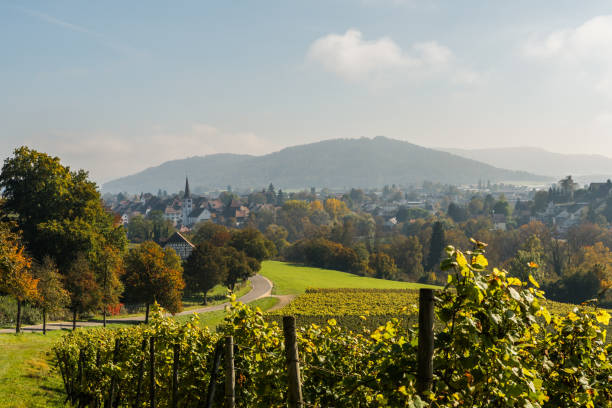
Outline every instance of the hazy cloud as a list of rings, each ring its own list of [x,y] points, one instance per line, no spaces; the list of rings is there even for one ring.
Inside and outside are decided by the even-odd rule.
[[[435,41],[422,42],[413,44],[408,52],[404,50],[389,37],[384,37],[374,40],[365,40],[361,32],[355,29],[349,29],[343,34],[329,34],[314,41],[309,48],[307,55],[309,60],[320,65],[326,70],[352,82],[372,80],[388,80],[394,78],[410,78],[430,75],[434,73],[445,72],[450,73],[452,77],[463,83],[474,83],[479,75],[466,69],[459,69],[455,56],[449,48]]]
[[[64,163],[74,168],[81,168],[91,171],[91,176],[99,183],[137,172],[149,167],[158,165],[165,161],[195,156],[222,153],[252,154],[256,155],[265,154],[279,149],[280,146],[251,132],[226,132],[206,123],[194,123],[189,128],[181,130],[165,130],[155,126],[150,132],[139,135],[130,134],[128,138],[120,134],[98,132],[85,135],[66,132],[54,132],[44,137],[32,138],[22,143],[34,148],[60,157]]]
[[[554,31],[541,36],[529,39],[523,46],[523,54],[527,57],[550,62],[556,66],[570,72],[572,76],[593,84],[595,89],[612,97],[612,83],[610,79],[612,72],[612,15],[601,15],[593,18],[576,27]]]

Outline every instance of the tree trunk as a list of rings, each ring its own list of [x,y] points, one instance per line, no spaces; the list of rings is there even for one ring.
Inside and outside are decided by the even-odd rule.
[[[106,308],[107,307],[103,306],[103,327],[106,327]]]
[[[75,308],[73,311],[73,330],[77,329],[76,328],[76,326],[77,312]]]
[[[42,311],[43,323],[43,334],[46,335],[46,310],[44,307]]]
[[[149,314],[150,304],[148,303],[147,302],[146,307],[145,320],[145,324],[148,324],[149,320]]]
[[[17,308],[16,327],[16,333],[20,333],[21,329],[21,310],[22,304],[21,300],[18,299],[17,302]]]
[[[207,305],[207,291],[204,291],[203,304],[203,305]]]

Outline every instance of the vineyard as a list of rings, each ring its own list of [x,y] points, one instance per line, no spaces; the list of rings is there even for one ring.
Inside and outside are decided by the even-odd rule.
[[[410,289],[307,289],[305,294],[300,295],[288,305],[281,309],[270,313],[266,318],[271,321],[280,322],[282,315],[295,315],[299,325],[306,326],[310,324],[324,325],[329,319],[334,319],[338,325],[346,329],[359,330],[364,327],[374,329],[395,318],[399,321],[401,326],[407,327],[416,322],[416,314],[418,310],[418,290]]]
[[[304,407],[416,407],[428,404],[435,407],[473,406],[515,407],[610,407],[612,399],[612,345],[606,343],[605,325],[611,322],[607,311],[591,308],[577,308],[562,314],[552,313],[544,307],[545,300],[535,281],[524,283],[495,268],[489,272],[481,248],[466,255],[449,247],[449,256],[444,265],[450,272],[448,285],[435,296],[436,331],[431,388],[417,390],[417,350],[419,339],[417,328],[393,319],[375,329],[346,329],[333,318],[323,325],[311,324],[296,331],[298,375]],[[54,348],[69,400],[79,406],[195,407],[228,405],[227,390],[231,389],[238,407],[286,407],[292,378],[291,362],[286,356],[286,334],[276,322],[268,322],[261,311],[233,301],[230,312],[216,334],[202,328],[195,322],[181,324],[158,313],[151,325],[126,329],[77,331],[66,336]],[[359,318],[369,320],[375,311],[393,309],[394,296],[405,296],[397,313],[409,313],[415,295],[408,292],[394,292],[378,304],[381,293],[366,291],[352,295],[370,303],[371,314]],[[338,290],[310,292],[294,306],[316,308],[326,314],[327,306],[310,303],[309,295],[324,297],[351,296]],[[220,370],[220,347],[230,337],[233,344],[223,358],[223,374]]]
[[[418,308],[418,289],[368,289],[335,288],[331,289],[306,289],[305,293],[294,299],[289,305],[268,314],[267,318],[272,321],[280,322],[280,317],[284,315],[295,315],[300,325],[317,324],[325,324],[328,320],[333,318],[339,325],[347,329],[357,330],[362,327],[375,328],[394,318],[398,319],[402,325],[408,325],[416,323]],[[579,306],[547,300],[543,300],[543,304],[552,315],[563,316],[571,312],[575,308],[595,310],[589,306]],[[612,329],[612,325],[608,325],[607,329]],[[608,341],[612,340],[609,336]]]

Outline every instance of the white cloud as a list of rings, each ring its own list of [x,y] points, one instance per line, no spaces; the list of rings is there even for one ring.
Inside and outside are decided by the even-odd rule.
[[[580,79],[591,84],[596,90],[612,97],[612,83],[610,79],[612,72],[612,15],[601,15],[593,18],[576,27],[554,31],[542,36],[530,38],[524,45],[522,51],[525,56],[536,59],[551,62],[569,73],[572,77]]]
[[[384,37],[374,40],[365,40],[361,32],[355,29],[349,29],[343,34],[329,34],[314,41],[309,48],[307,57],[310,61],[321,65],[324,69],[352,82],[389,80],[393,78],[409,78],[422,77],[441,72],[451,73],[451,77],[457,76],[470,79],[466,81],[459,81],[463,83],[474,83],[479,75],[466,69],[460,69],[452,51],[447,47],[435,41],[422,42],[413,44],[409,52],[405,51],[389,37]]]
[[[45,137],[30,138],[22,143],[31,147],[60,157],[64,163],[74,168],[82,168],[89,171],[93,179],[101,183],[117,177],[121,177],[170,160],[202,155],[231,152],[231,153],[261,155],[277,150],[280,146],[251,132],[226,132],[206,123],[194,123],[189,128],[181,130],[165,130],[157,126],[152,127],[151,131],[137,135],[124,136],[119,134],[98,132],[86,135],[66,132],[54,132]]]

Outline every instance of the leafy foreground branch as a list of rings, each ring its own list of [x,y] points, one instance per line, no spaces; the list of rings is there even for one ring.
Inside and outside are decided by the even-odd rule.
[[[609,324],[610,316],[606,311],[590,307],[580,307],[563,316],[553,316],[542,306],[544,297],[533,277],[526,284],[495,267],[489,272],[483,244],[476,242],[474,250],[464,253],[449,246],[443,267],[450,272],[447,285],[436,296],[436,315],[440,325],[435,341],[433,390],[420,397],[415,391],[417,336],[415,328],[403,327],[396,318],[375,330],[350,331],[342,328],[332,319],[325,325],[300,328],[297,334],[305,406],[326,407],[612,407],[612,344],[606,344],[606,332],[601,326]],[[236,405],[240,407],[286,407],[288,377],[285,364],[283,331],[275,322],[266,322],[260,309],[253,309],[232,299],[230,312],[216,334],[199,327],[196,320],[183,324],[164,317],[160,309],[156,311],[150,325],[116,330],[78,330],[65,336],[54,348],[70,403],[80,406],[101,406],[112,402],[118,406],[148,407],[152,390],[157,406],[198,407],[206,401],[216,345],[225,336],[234,336]],[[218,391],[214,406],[222,406],[224,396]],[[219,374],[217,390],[223,390],[223,376]],[[151,340],[154,344],[153,362],[151,358]]]

